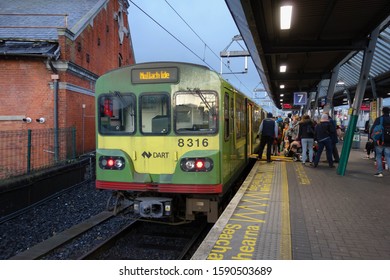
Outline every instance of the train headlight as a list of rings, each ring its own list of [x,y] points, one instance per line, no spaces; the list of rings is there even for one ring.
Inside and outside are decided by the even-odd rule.
[[[99,159],[99,165],[101,169],[116,170],[122,170],[125,166],[125,160],[123,157],[113,156],[101,156]]]
[[[120,159],[116,159],[115,162],[115,167],[119,169],[121,169],[124,164],[123,160],[119,158]]]
[[[182,170],[186,172],[207,172],[211,171],[213,167],[213,163],[212,159],[208,158],[185,158],[181,160],[180,165]]]
[[[193,170],[195,167],[195,161],[191,160],[189,160],[185,162],[185,166],[187,170]]]

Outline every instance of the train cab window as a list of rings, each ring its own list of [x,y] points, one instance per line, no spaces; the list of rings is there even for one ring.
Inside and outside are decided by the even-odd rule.
[[[135,98],[133,94],[123,94],[119,92],[113,92],[115,93],[102,95],[99,98],[99,132],[102,134],[110,135],[131,134],[135,132]]]
[[[144,134],[155,134],[153,135],[168,134],[170,131],[170,105],[169,98],[168,94],[162,93],[148,93],[140,96],[141,131]]]
[[[180,91],[175,94],[175,106],[174,110],[175,118],[175,132],[178,134],[213,134],[217,133],[217,124],[218,116],[217,118],[218,107],[217,92],[194,89],[189,91]]]

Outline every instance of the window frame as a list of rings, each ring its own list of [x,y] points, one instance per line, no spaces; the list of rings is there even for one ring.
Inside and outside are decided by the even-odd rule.
[[[172,127],[172,106],[171,102],[170,95],[168,92],[164,91],[159,91],[157,92],[144,92],[139,95],[138,100],[139,125],[139,131],[142,135],[149,136],[155,136],[168,135],[171,133]],[[167,107],[168,129],[167,131],[163,133],[149,132],[144,132],[142,128],[143,122],[143,117],[142,98],[149,96],[147,97],[156,96],[164,96],[166,99],[167,103]],[[157,114],[155,117],[158,116]],[[160,115],[163,116],[165,115]]]
[[[98,132],[100,135],[109,136],[126,136],[133,135],[136,133],[137,129],[137,99],[134,93],[130,92],[125,92],[127,93],[120,93],[120,96],[125,97],[131,97],[131,101],[133,102],[133,106],[134,110],[133,115],[134,120],[133,121],[133,127],[134,127],[133,131],[125,132],[127,131],[120,131],[111,130],[103,131],[102,128],[102,109],[101,111],[102,99],[105,98],[109,97],[112,98],[121,98],[119,97],[113,93],[106,93],[99,95],[98,100],[98,106],[97,110],[98,114]]]
[[[202,129],[196,130],[179,130],[177,127],[178,112],[177,109],[178,104],[176,102],[178,94],[179,95],[184,94],[190,91],[180,90],[176,92],[175,92],[173,96],[173,128],[176,135],[185,136],[189,135],[193,136],[212,135],[217,135],[219,132],[219,95],[217,91],[213,90],[201,90],[201,92],[209,94],[213,94],[215,98],[215,129],[211,131],[209,130],[200,130]]]

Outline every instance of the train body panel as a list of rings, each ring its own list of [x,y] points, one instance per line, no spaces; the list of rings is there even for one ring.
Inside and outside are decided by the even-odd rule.
[[[157,206],[150,204],[158,203],[159,199],[140,199],[141,195],[161,197],[160,201],[169,201],[169,210],[174,202],[171,198],[181,194],[186,203],[186,218],[193,219],[195,212],[206,212],[212,222],[218,215],[218,205],[222,196],[230,190],[232,183],[248,163],[248,157],[256,148],[255,138],[257,121],[252,119],[261,109],[236,90],[216,73],[203,66],[184,63],[159,63],[139,64],[114,70],[99,78],[96,85],[97,145],[97,188],[131,192],[136,201],[141,201],[140,210],[147,212],[149,208],[165,209],[163,204]],[[145,217],[162,217],[166,215],[158,214]]]

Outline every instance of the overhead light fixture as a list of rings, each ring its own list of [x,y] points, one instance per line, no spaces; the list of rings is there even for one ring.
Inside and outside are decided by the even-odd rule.
[[[280,65],[280,72],[282,73],[286,72],[287,66],[285,65]]]
[[[284,89],[285,87],[284,83],[283,85],[282,83],[280,86],[280,89]]]
[[[291,25],[292,10],[292,6],[290,5],[280,6],[280,10],[281,28],[283,30],[290,29]]]
[[[345,85],[345,82],[341,80],[339,80],[338,82],[337,80],[337,85]]]
[[[280,94],[280,97],[284,97],[284,94]]]

